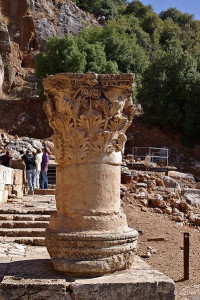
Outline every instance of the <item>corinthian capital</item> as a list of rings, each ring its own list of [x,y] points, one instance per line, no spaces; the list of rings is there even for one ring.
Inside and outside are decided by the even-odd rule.
[[[134,86],[133,82],[134,78],[134,74],[103,74],[99,75],[94,73],[81,74],[69,73],[63,73],[47,77],[43,82],[44,87],[47,100],[44,105],[44,108],[49,120],[50,125],[54,131],[53,137],[56,151],[56,159],[59,164],[84,163],[87,162],[99,162],[119,164],[121,161],[121,153],[123,152],[126,139],[125,133],[132,121],[134,113],[134,107],[132,103],[132,94]]]

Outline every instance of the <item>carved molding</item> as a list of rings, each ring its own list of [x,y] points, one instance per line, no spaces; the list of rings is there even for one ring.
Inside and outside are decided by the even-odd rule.
[[[64,73],[51,76],[45,79],[43,83],[47,100],[45,101],[44,108],[50,124],[54,131],[53,139],[55,144],[55,153],[57,162],[61,164],[92,162],[99,162],[102,155],[109,155],[114,152],[123,152],[126,139],[125,133],[127,129],[131,124],[135,109],[132,103],[132,94],[134,86],[133,82],[134,74],[104,74],[100,75],[93,73],[82,74],[70,73]]]

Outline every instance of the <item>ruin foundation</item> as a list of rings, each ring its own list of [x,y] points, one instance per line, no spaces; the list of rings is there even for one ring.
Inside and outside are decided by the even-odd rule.
[[[174,282],[166,276],[159,272],[154,270],[148,265],[136,256],[134,263],[130,269],[96,278],[86,279],[80,279],[68,278],[54,271],[51,265],[51,261],[47,259],[43,252],[39,259],[34,256],[36,250],[33,250],[32,257],[27,257],[19,260],[19,257],[13,259],[10,263],[2,258],[0,265],[0,277],[4,277],[0,285],[0,299],[4,300],[13,299],[26,299],[33,300],[37,299],[60,300],[112,300],[116,299],[131,300],[175,300],[175,293]]]
[[[131,267],[136,251],[137,239],[137,232],[128,227],[126,217],[120,208],[120,168],[124,146],[126,139],[125,132],[131,123],[134,112],[131,98],[133,89],[133,74],[109,75],[98,75],[94,73],[82,74],[65,73],[47,77],[43,83],[47,99],[44,106],[50,125],[54,131],[55,154],[58,164],[57,171],[56,200],[57,212],[53,214],[46,232],[46,244],[55,269],[73,276],[97,276]]]

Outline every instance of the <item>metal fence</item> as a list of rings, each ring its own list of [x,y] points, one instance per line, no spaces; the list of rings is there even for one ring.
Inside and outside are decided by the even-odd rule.
[[[141,161],[141,160],[145,162],[145,164],[155,163],[159,163],[161,160],[167,168],[168,167],[169,153],[169,152],[168,148],[145,147],[133,147],[132,150],[132,166],[134,162]]]

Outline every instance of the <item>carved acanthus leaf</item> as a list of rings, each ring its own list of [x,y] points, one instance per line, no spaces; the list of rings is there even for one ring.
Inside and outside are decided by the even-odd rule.
[[[63,139],[61,134],[53,134],[52,137],[53,143],[54,141],[54,147],[55,145],[54,149],[55,149],[54,151],[56,160],[58,163],[62,163],[64,155],[64,150]]]
[[[115,116],[109,121],[108,127],[110,131],[111,130],[113,132],[125,132],[129,125],[128,123],[129,123],[127,119],[128,118]]]
[[[44,86],[47,100],[43,106],[46,112],[51,126],[55,132],[54,139],[56,151],[56,160],[60,163],[78,163],[90,161],[95,162],[102,158],[101,153],[108,154],[119,151],[123,152],[126,139],[125,132],[130,125],[134,110],[131,97],[133,88],[133,74],[97,74],[93,73],[81,74],[67,73],[50,76],[44,80]]]
[[[105,120],[103,120],[101,116],[84,115],[79,117],[81,118],[78,121],[78,126],[83,129],[84,129],[90,139],[96,135],[96,133],[100,131],[104,124]]]
[[[50,125],[54,130],[54,131],[58,133],[62,133],[64,135],[69,135],[71,130],[73,126],[73,123],[70,118],[69,118],[64,115],[57,114],[49,120]]]
[[[65,138],[64,141],[64,147],[65,157],[65,161],[72,163],[79,163],[83,161],[87,155],[88,151],[88,146],[89,142],[87,137],[85,137],[79,132],[78,132],[75,134]]]
[[[115,146],[117,151],[119,151],[123,152],[124,150],[125,143],[127,139],[125,134],[121,133],[120,135],[119,133],[118,139],[116,141]]]
[[[113,139],[114,133],[107,131],[105,131],[99,134],[95,137],[94,141],[92,141],[92,151],[104,153],[111,153],[116,150],[113,144]]]

